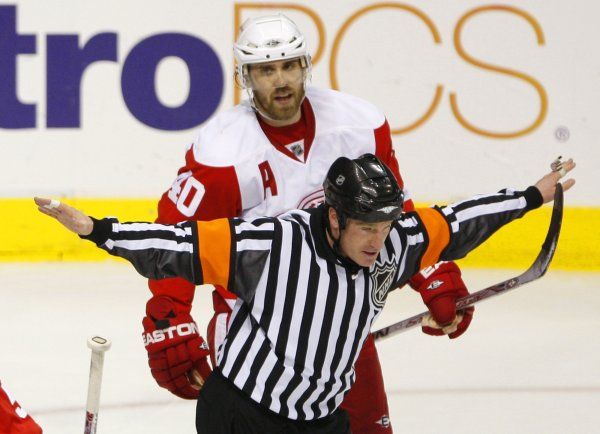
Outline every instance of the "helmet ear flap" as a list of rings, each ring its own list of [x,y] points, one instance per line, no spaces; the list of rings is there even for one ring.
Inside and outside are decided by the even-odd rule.
[[[307,52],[306,56],[301,57],[300,59],[301,65],[304,71],[304,86],[306,89],[306,84],[311,82],[312,80],[312,57]]]
[[[252,87],[249,84],[249,72],[248,65],[236,65],[234,72],[234,78],[236,86],[242,89],[247,89]]]
[[[236,68],[234,72],[234,82],[236,87],[240,89],[245,89],[243,77],[241,77],[238,68]]]

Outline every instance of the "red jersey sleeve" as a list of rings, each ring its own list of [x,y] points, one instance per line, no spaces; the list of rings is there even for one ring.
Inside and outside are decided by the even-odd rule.
[[[211,220],[226,217],[234,217],[239,215],[242,209],[241,198],[237,176],[234,166],[218,167],[203,165],[195,160],[192,147],[186,153],[186,164],[178,172],[178,176],[169,190],[164,193],[158,205],[158,215],[157,222],[161,223],[170,224],[188,220]]]
[[[396,177],[401,187],[405,190],[405,186],[399,170],[399,166],[392,144],[391,133],[387,119],[381,126],[374,131],[376,143],[376,154],[392,171]],[[423,267],[434,264],[438,260],[441,250],[437,244],[437,250],[433,247],[429,248],[422,260],[421,267]],[[404,212],[416,211],[414,204],[411,198],[404,201]],[[421,210],[419,215],[435,215],[426,210]],[[434,273],[440,275],[445,272],[443,268],[437,268]],[[446,239],[438,234],[436,239]],[[435,225],[430,224],[433,228]],[[445,229],[444,225],[441,226]],[[429,219],[432,221],[435,219]]]
[[[2,389],[0,384],[0,433],[7,434],[42,434],[42,430],[36,422],[19,405],[11,396],[8,392]]]
[[[240,215],[242,208],[241,197],[237,175],[233,166],[221,167],[216,167],[204,165],[195,160],[192,146],[186,153],[186,164],[178,171],[178,175],[170,189],[163,194],[158,204],[158,212],[157,223],[172,224],[182,221],[195,220],[212,220],[225,217],[234,217]],[[149,287],[154,295],[167,295],[173,299],[183,311],[190,312],[195,290],[194,284],[180,278],[149,280]]]
[[[390,128],[386,119],[383,124],[374,131],[376,146],[376,154],[391,170],[394,174],[401,188],[405,188],[404,182],[400,173],[398,161],[397,161],[393,147]],[[416,210],[411,199],[407,199],[404,204],[404,210],[408,212]]]

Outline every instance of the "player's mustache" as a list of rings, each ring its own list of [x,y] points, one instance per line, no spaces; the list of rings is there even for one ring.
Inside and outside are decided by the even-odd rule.
[[[275,89],[273,96],[275,97],[280,96],[285,96],[289,94],[290,94],[294,95],[295,93],[290,87],[286,86],[284,87],[283,87]]]

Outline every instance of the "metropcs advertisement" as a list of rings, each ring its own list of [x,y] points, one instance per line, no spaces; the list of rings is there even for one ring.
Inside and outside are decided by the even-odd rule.
[[[600,223],[600,192],[598,178],[600,123],[600,59],[596,45],[600,35],[595,19],[600,13],[600,4],[591,0],[565,2],[560,0],[495,2],[456,0],[385,2],[348,0],[250,3],[227,1],[185,0],[174,2],[147,0],[85,2],[66,0],[0,2],[0,202],[3,207],[0,260],[97,259],[91,252],[36,216],[29,200],[33,195],[59,198],[98,215],[108,213],[135,220],[154,219],[156,199],[170,187],[184,161],[184,150],[207,119],[248,97],[235,83],[232,47],[241,23],[249,17],[282,12],[296,22],[307,38],[313,65],[310,85],[331,88],[362,97],[378,106],[388,118],[401,171],[411,197],[419,204],[445,203],[506,187],[525,188],[545,173],[556,156],[573,157],[579,165],[573,174],[578,184],[567,194],[563,244],[584,253],[569,261],[559,247],[556,266],[568,269],[600,269],[600,258],[589,249],[589,232],[578,228]],[[542,209],[530,223],[523,225],[519,237],[542,239],[550,210]],[[502,266],[522,266],[521,257],[538,248],[517,245],[516,253],[501,249]],[[48,240],[34,240],[33,233],[43,228]],[[499,261],[497,257],[472,263],[483,267]]]

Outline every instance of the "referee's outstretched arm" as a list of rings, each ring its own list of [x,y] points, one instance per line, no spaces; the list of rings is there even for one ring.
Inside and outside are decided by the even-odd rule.
[[[272,231],[264,228],[273,226],[268,222],[276,218],[262,218],[248,223],[249,227],[242,230],[243,234],[235,234],[234,227],[241,219],[220,219],[208,222],[185,222],[175,225],[165,225],[147,222],[119,223],[115,218],[94,219],[67,204],[44,198],[34,198],[39,211],[57,220],[68,229],[84,238],[92,241],[112,255],[122,257],[131,262],[139,273],[148,278],[157,279],[179,276],[195,284],[217,284],[229,289],[243,299],[252,298],[246,289],[235,288],[236,255],[242,242],[236,242],[236,238],[245,238],[255,245],[255,256],[263,258],[255,264],[265,264],[271,245]],[[443,208],[440,214],[446,221],[451,233],[448,245],[439,253],[442,257],[432,257],[426,262],[461,258],[488,238],[493,232],[526,212],[552,200],[556,183],[576,166],[572,159],[562,165],[562,172],[552,171],[540,179],[536,184],[520,193],[510,189],[503,190],[505,196],[491,205],[488,197],[498,197],[499,193],[475,197]],[[515,216],[506,211],[506,203],[511,200],[510,196],[523,201],[522,214]],[[440,231],[438,224],[427,224],[432,218],[425,218],[425,227],[429,227],[429,238],[434,242]],[[563,181],[563,190],[567,191],[575,184],[574,178]],[[464,216],[477,214],[482,207],[487,208],[466,223]],[[256,231],[257,240],[252,240],[251,231]],[[431,264],[422,263],[423,267]]]

